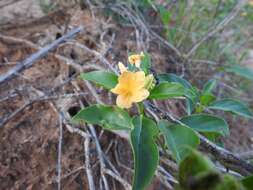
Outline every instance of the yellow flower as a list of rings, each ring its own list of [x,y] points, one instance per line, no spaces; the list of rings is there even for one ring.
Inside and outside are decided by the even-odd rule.
[[[248,13],[245,12],[241,13],[241,16],[247,16],[247,14]]]
[[[144,57],[144,53],[142,51],[141,54],[135,54],[128,57],[128,59],[129,63],[135,65],[138,69],[140,67],[141,61]]]
[[[145,87],[145,78],[146,80],[145,74],[143,71],[133,72],[128,71],[124,71],[119,77],[118,79],[118,83],[115,88],[111,89],[111,92],[118,94],[116,101],[116,103],[119,107],[124,108],[129,108],[131,107],[133,103],[140,102],[147,98],[149,96],[149,92]]]
[[[250,0],[249,3],[250,6],[253,6],[253,0]]]

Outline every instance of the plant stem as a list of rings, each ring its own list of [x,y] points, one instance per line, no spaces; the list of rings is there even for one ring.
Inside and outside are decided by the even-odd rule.
[[[137,107],[139,115],[143,115],[144,113],[144,106],[142,102],[140,103],[135,104],[137,105]]]

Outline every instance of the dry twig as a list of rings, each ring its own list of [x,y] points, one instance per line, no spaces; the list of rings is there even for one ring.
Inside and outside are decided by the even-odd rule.
[[[245,152],[239,154],[238,156],[239,156],[244,159],[247,160],[252,160],[253,158],[253,150]]]
[[[62,168],[61,164],[62,152],[62,146],[63,134],[62,119],[61,114],[59,114],[59,134],[58,149],[58,155],[57,170],[57,176],[58,190],[61,190],[61,174]]]
[[[78,33],[84,28],[80,27],[79,27],[72,30],[68,33],[65,35],[54,41],[50,44],[46,46],[30,56],[22,62],[21,63],[16,65],[15,67],[11,69],[6,73],[0,76],[0,83],[2,83],[11,78],[15,75],[17,75],[17,74],[25,69],[29,68],[31,66],[39,59],[47,55],[49,51],[51,51],[57,47],[60,44],[71,38]]]
[[[86,138],[84,141],[84,145],[85,159],[85,165],[87,177],[88,178],[89,188],[91,190],[95,190],[95,187],[93,179],[91,167],[90,162],[90,155],[89,157],[90,153],[89,149],[90,143],[90,138]]]

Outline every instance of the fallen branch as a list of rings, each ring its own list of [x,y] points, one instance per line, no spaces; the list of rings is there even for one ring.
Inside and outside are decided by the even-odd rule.
[[[59,190],[61,190],[61,178],[62,168],[61,164],[62,154],[62,147],[63,135],[62,118],[60,113],[59,115],[59,133],[58,148],[58,153],[57,168],[57,185],[58,183],[57,188]]]
[[[252,160],[253,158],[253,150],[249,151],[238,154],[239,156],[246,160]]]
[[[88,180],[89,188],[91,190],[95,190],[95,186],[92,173],[90,162],[90,138],[86,138],[84,141],[84,145],[85,159],[85,164],[86,172]]]
[[[246,161],[242,159],[236,155],[229,151],[216,145],[203,136],[201,135],[200,135],[201,145],[204,151],[211,153],[219,162],[227,168],[237,172],[244,176],[251,175],[253,172],[253,165]]]
[[[13,0],[7,1],[9,0],[1,2],[0,3],[0,9],[5,8],[3,7],[11,6],[9,5],[14,4],[22,0]]]
[[[28,68],[34,64],[37,60],[47,55],[49,51],[51,51],[67,40],[72,38],[73,37],[83,29],[82,27],[78,27],[70,31],[70,32],[56,40],[50,44],[41,49],[37,52],[33,54],[26,59],[22,62],[18,64],[13,68],[11,69],[6,73],[2,75],[0,75],[0,83],[2,83],[16,75],[18,73]]]

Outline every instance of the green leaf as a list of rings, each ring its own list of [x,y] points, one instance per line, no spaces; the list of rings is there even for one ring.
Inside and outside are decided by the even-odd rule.
[[[211,109],[215,109],[219,110],[228,111],[239,115],[242,116],[249,118],[253,118],[253,115],[250,109],[243,103],[237,100],[233,99],[222,99],[224,100],[219,100],[212,103],[209,107]]]
[[[172,125],[168,122],[164,120],[161,120],[158,125],[165,139],[167,146],[172,153],[177,162],[179,162],[187,156],[191,151],[192,150],[188,147],[195,148],[200,144],[199,138],[195,132],[191,129],[184,126],[178,125]]]
[[[200,103],[205,106],[207,106],[217,98],[212,94],[210,93],[206,93],[200,96]]]
[[[249,68],[237,65],[238,66],[232,66],[226,69],[227,72],[231,72],[243,77],[249,79],[249,80],[253,80],[253,71],[250,69]]]
[[[216,87],[217,83],[218,82],[214,79],[212,79],[208,81],[204,86],[202,92],[202,94],[210,94],[215,87]]]
[[[246,177],[241,180],[241,182],[246,189],[248,190],[252,190],[253,186],[253,175]]]
[[[186,95],[186,91],[184,87],[181,84],[172,82],[173,83],[166,82],[162,82],[153,88],[153,89],[150,93],[149,99],[166,99],[170,98],[181,97],[185,95]]]
[[[131,118],[127,112],[120,108],[116,106],[95,105],[94,105],[87,107],[78,112],[73,118],[73,121],[78,123],[83,122],[87,122],[87,123],[99,125],[106,129],[113,130],[129,130],[133,128]]]
[[[158,130],[155,123],[150,119],[143,117],[135,117],[133,120],[134,128],[131,132],[131,142],[133,150],[134,156],[134,169],[133,190],[144,190],[150,183],[155,173],[158,164],[159,158],[159,151],[154,139],[158,134]]]
[[[196,101],[190,100],[192,99],[187,98],[186,101],[186,110],[188,115],[190,115],[194,110],[196,105]]]
[[[184,87],[189,89],[193,89],[192,85],[186,80],[184,79],[183,78],[171,73],[167,73],[163,74],[159,74],[158,77],[159,81],[162,82],[174,82],[179,83],[184,86]]]
[[[203,135],[209,140],[213,142],[221,147],[223,147],[222,144],[221,145],[219,141],[217,141],[217,140],[220,135],[216,133],[210,132],[204,132]]]
[[[194,115],[187,116],[182,118],[181,121],[182,122],[191,128],[197,131],[202,132],[215,132],[224,136],[229,134],[229,130],[228,125],[224,119],[214,116],[206,114],[192,114]]]
[[[149,54],[145,53],[144,52],[144,57],[141,62],[141,66],[140,64],[141,69],[146,73],[144,74],[148,74],[151,67],[151,58]]]
[[[190,154],[180,163],[179,168],[179,182],[182,188],[185,189],[196,189],[190,186],[197,185],[195,186],[200,185],[204,183],[204,185],[208,178],[209,180],[214,178],[216,180],[212,180],[211,183],[213,182],[216,183],[220,181],[217,181],[217,174],[214,170],[214,166],[212,162],[205,156],[202,155],[197,151],[192,150]],[[202,187],[197,189],[207,189]],[[194,182],[198,182],[198,184],[193,184]],[[212,185],[214,184],[208,184],[208,186]],[[191,181],[193,183],[188,183]]]
[[[111,72],[105,71],[91,71],[93,72],[83,73],[81,74],[81,78],[84,80],[88,80],[93,82],[99,85],[100,85],[105,88],[110,90],[111,89],[115,87],[118,82],[118,76]]]
[[[216,190],[244,190],[244,188],[243,188],[241,183],[234,177],[230,175],[226,174],[222,176],[222,181],[213,189]],[[251,185],[251,190],[252,190],[253,185],[252,187]]]
[[[185,88],[186,100],[187,113],[189,114],[193,113],[192,112],[195,108],[197,100],[198,93],[197,89],[194,88],[187,80],[183,79],[183,78],[171,73],[164,73],[166,74],[162,74],[158,75],[158,78],[160,82],[172,82],[181,84]]]
[[[171,16],[171,15],[170,11],[166,9],[162,6],[159,6],[159,11],[161,19],[164,25],[167,26],[169,23]]]
[[[179,170],[179,179],[180,187],[183,189],[188,190],[192,189],[193,190],[202,190],[206,189],[211,190],[241,190],[243,189],[241,184],[237,179],[230,175],[226,174],[224,175],[218,172],[215,168],[213,164],[207,157],[202,155],[198,152],[196,151],[192,151],[192,153],[188,156],[180,163]]]

